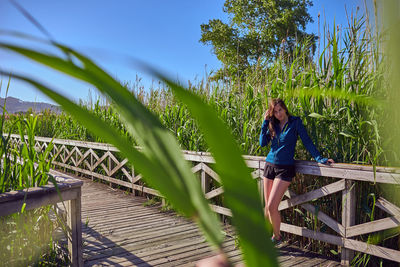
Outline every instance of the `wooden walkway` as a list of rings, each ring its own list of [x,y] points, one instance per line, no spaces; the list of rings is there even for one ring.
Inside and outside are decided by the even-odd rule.
[[[84,183],[82,190],[82,208],[83,254],[85,266],[194,266],[197,261],[215,254],[208,245],[195,224],[184,218],[178,216],[173,212],[161,212],[159,206],[145,206],[146,199],[142,197],[135,197],[120,190],[113,189],[106,185],[93,182],[84,178]],[[339,262],[331,260],[317,254],[311,253],[289,245],[284,245],[280,250],[279,262],[281,266],[339,266]],[[241,261],[240,251],[236,248],[232,230],[227,226],[225,230],[227,234],[224,244],[225,250],[232,262],[237,263]]]

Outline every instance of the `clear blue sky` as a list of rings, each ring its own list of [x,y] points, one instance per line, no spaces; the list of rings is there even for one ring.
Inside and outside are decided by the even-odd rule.
[[[141,84],[148,88],[153,78],[145,76],[123,62],[123,58],[132,57],[140,59],[157,67],[183,82],[203,79],[206,71],[219,69],[220,63],[212,53],[211,48],[200,43],[200,24],[207,23],[209,19],[219,18],[227,22],[227,16],[222,10],[224,0],[204,0],[200,1],[184,0],[117,0],[15,0],[37,19],[56,40],[88,55],[119,80],[135,83],[137,75],[142,78]],[[86,100],[91,86],[72,80],[8,52],[0,51],[0,68],[17,73],[24,73],[35,77],[75,100],[80,98]],[[317,18],[318,13],[324,14],[328,23],[332,25],[335,18],[336,24],[347,26],[345,7],[350,12],[360,6],[360,11],[364,12],[363,0],[317,0],[309,11],[315,22],[307,26],[307,32],[318,33]],[[13,30],[44,37],[8,0],[0,0],[0,30]],[[12,80],[9,95],[26,101],[51,102],[39,92],[16,81]],[[11,40],[30,47],[37,47],[34,43],[12,39],[0,34],[0,40]],[[3,98],[7,77],[2,77],[3,84],[1,95]]]

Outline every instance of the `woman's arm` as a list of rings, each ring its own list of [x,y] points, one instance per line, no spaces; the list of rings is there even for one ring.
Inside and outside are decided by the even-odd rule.
[[[259,143],[261,147],[267,146],[271,139],[271,138],[268,127],[269,123],[269,121],[265,119],[262,125],[261,131],[259,139]]]
[[[313,143],[306,130],[301,119],[299,118],[297,122],[297,130],[302,142],[306,148],[310,153],[315,160],[320,163],[326,163],[328,162],[328,158],[323,158],[320,153],[317,149]],[[333,160],[329,159],[329,162],[333,162]]]

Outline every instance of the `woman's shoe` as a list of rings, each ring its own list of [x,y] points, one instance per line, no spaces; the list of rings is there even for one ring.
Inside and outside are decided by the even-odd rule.
[[[279,239],[278,239],[274,237],[271,238],[271,240],[274,246],[280,246],[278,245],[282,244],[283,240],[283,238],[281,235]]]

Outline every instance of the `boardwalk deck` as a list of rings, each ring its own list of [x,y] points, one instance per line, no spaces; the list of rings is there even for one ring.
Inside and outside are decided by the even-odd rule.
[[[85,266],[194,266],[198,260],[214,255],[213,251],[208,245],[195,224],[184,218],[178,216],[173,212],[161,212],[159,207],[143,206],[147,199],[140,197],[133,197],[119,190],[113,189],[103,184],[91,182],[85,178],[82,190],[83,257]],[[316,254],[311,253],[289,245],[281,246],[279,261],[282,266],[338,266],[339,262],[334,261]],[[237,263],[241,261],[240,251],[236,247],[231,228],[226,227],[227,234],[224,244],[225,250],[232,262]]]

